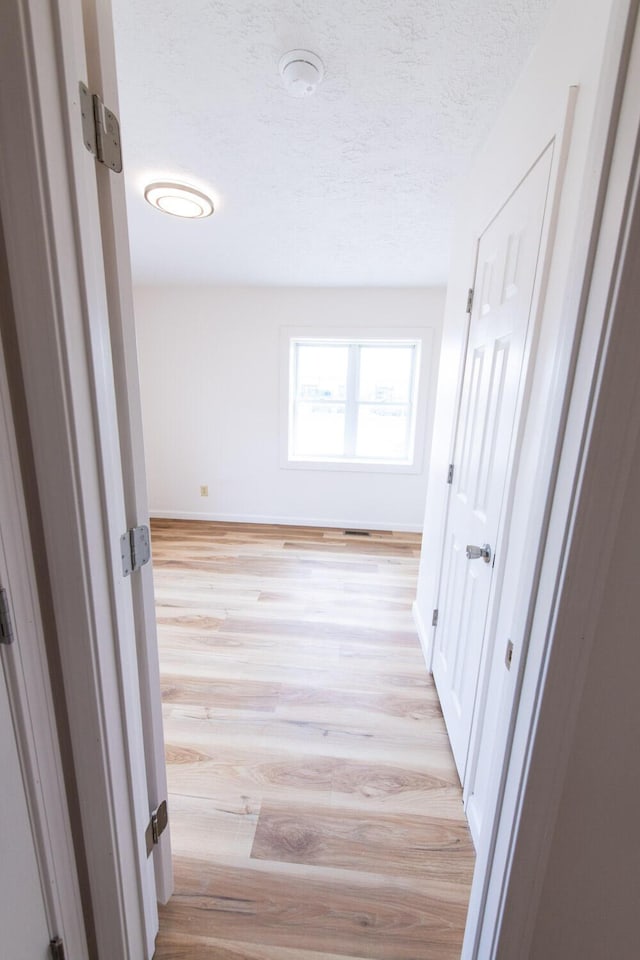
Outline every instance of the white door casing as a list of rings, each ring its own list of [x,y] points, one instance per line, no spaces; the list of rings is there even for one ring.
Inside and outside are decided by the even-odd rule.
[[[460,779],[464,784],[486,624],[505,492],[511,464],[512,440],[520,406],[523,365],[552,163],[552,149],[548,147],[480,237],[472,309],[454,457],[454,471],[443,553],[438,623],[435,638],[433,671]],[[467,558],[466,546],[489,547],[489,557]]]
[[[38,862],[39,854],[32,828],[10,701],[6,672],[10,672],[16,657],[14,645],[0,647],[0,930],[2,934],[2,953],[14,960],[44,960],[48,957],[51,934],[48,921],[46,904]],[[7,568],[3,532],[0,525],[0,587],[4,589],[12,620],[14,620],[11,585]],[[0,477],[0,505],[2,518],[10,515],[5,512],[9,507]],[[0,440],[4,440],[4,418],[0,415]],[[16,718],[18,728],[21,722]]]
[[[0,925],[2,940],[1,954],[15,960],[34,960],[49,956],[49,940],[60,937],[69,956],[82,960],[88,957],[80,894],[51,686],[30,540],[2,341],[0,340],[0,557],[0,580],[10,612],[12,642],[0,644]],[[6,279],[3,235],[0,229],[0,287]],[[8,297],[0,296],[0,314],[11,312]]]

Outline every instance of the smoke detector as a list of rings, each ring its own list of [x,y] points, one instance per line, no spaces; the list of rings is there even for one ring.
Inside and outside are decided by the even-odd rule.
[[[319,57],[307,50],[292,50],[282,56],[279,63],[279,72],[287,92],[293,97],[300,98],[311,96],[322,81],[324,76],[324,66]]]

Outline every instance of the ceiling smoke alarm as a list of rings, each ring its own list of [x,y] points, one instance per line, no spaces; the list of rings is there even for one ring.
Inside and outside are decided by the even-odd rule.
[[[279,72],[287,92],[293,97],[300,98],[311,96],[322,81],[324,76],[324,66],[319,57],[307,50],[292,50],[282,56],[279,63]]]

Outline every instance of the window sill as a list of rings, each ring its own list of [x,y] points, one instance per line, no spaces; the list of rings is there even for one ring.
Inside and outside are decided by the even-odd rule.
[[[288,458],[282,460],[281,467],[285,469],[348,472],[388,474],[411,474],[416,475],[422,473],[422,465],[415,462],[397,462],[366,460],[360,460],[304,458]]]

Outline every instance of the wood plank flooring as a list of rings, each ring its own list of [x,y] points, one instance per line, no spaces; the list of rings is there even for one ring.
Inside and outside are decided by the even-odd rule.
[[[418,535],[390,533],[354,537],[337,530],[160,520],[152,523],[152,535],[176,893],[161,911],[156,960],[458,960],[475,856],[463,813],[460,789],[435,690],[425,667],[411,615],[420,543]]]

